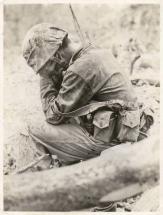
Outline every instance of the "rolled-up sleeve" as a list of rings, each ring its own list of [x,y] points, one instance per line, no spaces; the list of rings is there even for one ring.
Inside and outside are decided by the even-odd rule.
[[[91,88],[87,82],[78,74],[75,73],[71,71],[66,71],[60,88],[59,91],[55,86],[55,84],[53,80],[42,80],[41,83],[41,98],[43,106],[43,108],[46,118],[47,122],[51,123],[52,124],[59,124],[65,121],[67,119],[60,113],[66,113],[81,107],[87,104],[91,99],[93,95]]]

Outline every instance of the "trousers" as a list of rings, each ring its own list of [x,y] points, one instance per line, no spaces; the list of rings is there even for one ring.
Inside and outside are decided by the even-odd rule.
[[[34,121],[34,120],[29,123],[28,122],[27,128],[28,126],[28,131],[29,141],[31,141],[37,146],[41,145],[45,148],[46,152],[47,152],[52,155],[56,155],[60,162],[63,164],[67,165],[82,161],[98,156],[104,150],[110,147],[112,147],[108,144],[104,143],[101,141],[97,140],[92,136],[82,127],[78,124],[75,121],[63,124],[57,125],[53,125],[48,123],[44,120],[40,120]]]

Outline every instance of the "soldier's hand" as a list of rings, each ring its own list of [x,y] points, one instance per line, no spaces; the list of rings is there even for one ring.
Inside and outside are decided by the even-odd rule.
[[[52,76],[54,73],[55,75],[56,68],[55,70],[56,64],[56,62],[55,62],[50,59],[49,59],[45,65],[39,70],[39,75],[42,77],[46,78],[47,77],[48,78]]]

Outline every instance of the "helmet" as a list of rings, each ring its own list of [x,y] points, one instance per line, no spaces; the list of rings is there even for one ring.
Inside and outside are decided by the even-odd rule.
[[[42,23],[36,25],[29,30],[23,42],[23,49],[22,47],[23,56],[26,60],[28,65],[33,68],[33,69],[37,74],[39,71],[46,63],[57,51],[61,46],[63,41],[68,35],[69,34],[65,31],[56,27],[52,24],[48,23]]]

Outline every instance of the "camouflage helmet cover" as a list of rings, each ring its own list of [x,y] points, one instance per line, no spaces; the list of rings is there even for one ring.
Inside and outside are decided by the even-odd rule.
[[[26,60],[28,65],[33,68],[33,69],[37,74],[39,71],[45,64],[57,51],[62,44],[63,40],[68,34],[68,33],[63,30],[56,27],[52,24],[46,23],[42,23],[36,25],[29,30],[24,40],[23,44],[23,48],[22,53],[23,51],[23,56]]]

